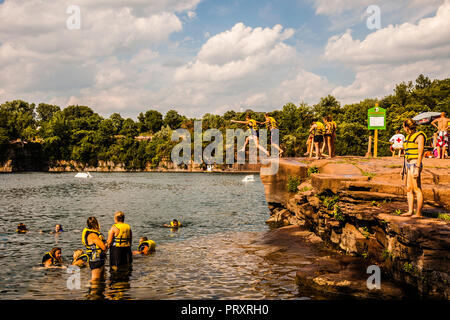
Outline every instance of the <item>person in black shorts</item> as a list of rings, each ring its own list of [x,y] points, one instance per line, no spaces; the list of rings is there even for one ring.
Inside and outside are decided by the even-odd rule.
[[[316,157],[314,158],[319,159],[321,158],[321,144],[323,143],[324,139],[323,134],[324,136],[325,131],[325,127],[323,123],[319,122],[318,119],[314,119],[309,131],[309,132],[314,134],[314,138],[313,139],[315,147]]]
[[[89,217],[87,220],[87,228],[84,229],[82,235],[82,242],[86,249],[86,253],[89,258],[89,266],[91,270],[92,274],[92,281],[98,280],[103,278],[104,274],[104,268],[106,257],[106,250],[107,248],[104,242],[104,238],[100,231],[100,227],[98,222],[95,217]]]
[[[120,267],[131,267],[132,261],[133,260],[131,247],[132,243],[132,231],[130,226],[124,222],[125,216],[123,212],[117,211],[114,215],[114,219],[115,223],[109,231],[107,244],[110,249],[110,267],[113,269],[117,269]]]

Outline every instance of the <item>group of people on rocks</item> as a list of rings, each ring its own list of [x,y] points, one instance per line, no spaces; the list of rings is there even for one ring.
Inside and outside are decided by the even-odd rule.
[[[447,118],[445,113],[443,111],[440,117],[433,120],[431,123],[437,130],[433,135],[433,138],[431,146],[431,150],[425,151],[424,156],[426,158],[434,158],[443,159],[449,156],[448,129],[450,121],[450,118]],[[392,157],[395,157],[397,151],[397,156],[400,157],[405,152],[404,143],[406,139],[404,135],[400,133],[399,129],[394,136],[393,135],[389,141],[390,143],[390,149],[392,153]]]

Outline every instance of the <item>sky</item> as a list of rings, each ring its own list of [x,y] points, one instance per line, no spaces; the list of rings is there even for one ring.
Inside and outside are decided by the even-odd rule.
[[[37,103],[44,102],[65,107],[69,105],[86,105],[105,117],[117,112],[126,117],[136,118],[139,113],[152,109],[165,113],[172,108],[189,117],[198,117],[206,113],[221,114],[229,110],[273,111],[289,102],[315,104],[330,93],[343,104],[355,103],[366,98],[381,98],[393,92],[394,84],[415,79],[421,73],[433,79],[449,78],[450,68],[450,0],[277,0],[57,0],[0,0],[0,103],[16,99]]]

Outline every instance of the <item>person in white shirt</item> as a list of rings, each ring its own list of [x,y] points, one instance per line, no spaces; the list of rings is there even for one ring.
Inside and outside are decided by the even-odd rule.
[[[392,153],[392,157],[395,157],[395,153],[397,149],[398,151],[398,156],[399,158],[403,149],[403,144],[405,140],[405,137],[402,133],[401,135],[399,130],[397,130],[395,135],[391,137],[392,138],[388,141],[391,143],[390,149]]]

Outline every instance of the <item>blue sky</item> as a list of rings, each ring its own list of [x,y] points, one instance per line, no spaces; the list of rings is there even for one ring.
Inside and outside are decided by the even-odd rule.
[[[173,108],[189,116],[198,116],[206,112],[221,113],[246,107],[264,111],[279,109],[287,102],[316,104],[324,95],[333,94],[342,104],[356,102],[367,97],[381,97],[390,93],[397,82],[413,80],[421,73],[434,78],[448,77],[450,31],[450,0],[407,1],[367,0],[286,0],[280,1],[258,0],[152,0],[115,1],[97,0],[58,1],[46,0],[0,0],[0,102],[18,98],[33,102],[55,103],[64,107],[71,104],[83,104],[106,116],[115,112],[132,117],[151,108],[164,112]],[[71,4],[80,7],[80,29],[70,30],[66,26],[70,14],[65,12]],[[380,10],[380,29],[367,28],[367,8],[374,3]]]

